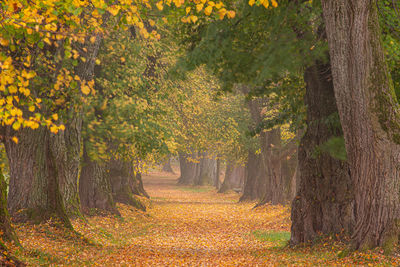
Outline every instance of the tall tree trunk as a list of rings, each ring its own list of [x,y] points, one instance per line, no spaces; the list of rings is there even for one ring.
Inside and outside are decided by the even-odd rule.
[[[328,151],[321,150],[321,146],[334,137],[342,137],[340,122],[332,123],[337,113],[336,102],[334,96],[330,65],[331,64],[316,64],[305,71],[304,77],[306,85],[305,103],[307,107],[307,129],[301,140],[298,152],[300,179],[298,192],[292,203],[292,213],[291,244],[293,245],[314,240],[319,233],[326,234],[335,234],[343,231],[347,233],[351,231],[354,218],[353,213],[353,189],[349,173],[349,167],[346,162],[331,156]]]
[[[246,167],[245,175],[245,179],[243,193],[239,201],[244,201],[260,199],[264,196],[267,188],[266,183],[267,179],[266,176],[266,172],[263,160],[260,154],[256,154],[255,152],[249,151]]]
[[[168,158],[168,159],[163,166],[162,169],[163,172],[166,172],[174,174],[174,172],[171,165],[171,158]]]
[[[216,159],[216,173],[214,181],[214,187],[219,190],[221,185],[220,179],[221,163],[220,159],[218,159],[220,158]]]
[[[80,199],[81,203],[82,211],[86,213],[90,213],[91,209],[96,209],[113,213],[119,215],[119,211],[117,209],[114,201],[110,182],[108,172],[107,174],[105,165],[97,161],[92,160],[88,154],[84,144],[83,155],[83,164],[80,177],[79,187]]]
[[[236,164],[232,162],[228,162],[227,166],[226,167],[225,177],[223,182],[218,192],[218,193],[222,193],[226,192],[230,190],[234,190],[239,192],[243,189],[243,185],[245,174],[245,167],[241,165]]]
[[[264,131],[260,134],[261,152],[261,156],[264,163],[267,174],[266,188],[266,192],[263,198],[259,204],[260,205],[270,202],[273,204],[284,204],[286,200],[285,192],[286,190],[285,186],[283,182],[282,166],[281,151],[282,149],[281,144],[281,140],[280,129],[276,128],[266,132]]]
[[[197,185],[214,185],[216,184],[217,174],[217,162],[215,158],[209,158],[208,152],[207,154],[206,152],[202,154],[200,161],[200,174],[198,177],[199,179],[194,183]]]
[[[199,180],[200,170],[200,164],[196,162],[192,162],[195,160],[199,160],[196,152],[191,155],[179,152],[180,171],[180,176],[178,182],[179,184],[186,185],[193,185],[196,183],[195,181]]]
[[[14,243],[19,244],[18,238],[17,237],[10,223],[10,218],[7,207],[7,186],[3,175],[1,167],[0,169],[0,229],[1,233],[0,234],[0,238],[1,242],[6,240],[16,242]]]
[[[26,265],[8,253],[8,249],[4,243],[4,241],[11,241],[15,244],[19,246],[20,244],[18,238],[13,229],[10,222],[10,218],[7,207],[7,186],[3,175],[1,167],[0,169],[0,232],[1,230],[0,237],[0,252],[2,256],[0,260],[0,266],[26,266]]]
[[[39,222],[54,216],[58,217],[64,224],[67,228],[73,228],[66,213],[59,186],[59,170],[56,162],[56,158],[53,152],[51,138],[48,129],[41,127],[36,130],[25,128],[15,132],[8,127],[6,136],[17,136],[19,142],[16,144],[8,138],[5,141],[5,147],[9,161],[10,171],[10,181],[8,199],[8,206],[12,216],[19,220],[25,221],[32,220]]]
[[[352,238],[353,248],[358,249],[365,249],[378,246],[382,246],[388,251],[392,250],[394,244],[398,241],[400,208],[399,203],[399,180],[400,176],[399,167],[400,157],[399,108],[383,50],[376,4],[376,0],[359,0],[355,1],[337,0],[323,0],[322,5],[329,45],[331,60],[335,95],[343,130],[355,195],[356,223]]]
[[[297,150],[296,139],[285,145],[282,145],[281,138],[281,132],[280,128],[275,128],[269,131],[264,131],[260,134],[261,154],[267,172],[266,191],[265,195],[258,205],[262,205],[266,203],[279,204],[286,204],[292,201],[294,196],[297,175],[294,175],[297,163],[297,157],[295,155]]]
[[[51,143],[50,147],[55,158],[55,164],[57,165],[58,175],[58,179],[60,190],[67,214],[71,217],[75,217],[80,215],[80,202],[78,188],[78,183],[80,167],[81,134],[82,122],[82,115],[78,114],[72,116],[69,122],[65,124],[66,128],[65,131],[61,131],[54,135],[52,134],[50,139]]]
[[[132,163],[120,160],[113,160],[108,163],[108,167],[110,178],[113,195],[115,201],[129,205],[141,210],[145,211],[146,209],[145,205],[135,196],[135,192],[138,196],[143,190],[139,188],[142,184],[140,175],[134,173]],[[148,197],[146,192],[144,196]]]

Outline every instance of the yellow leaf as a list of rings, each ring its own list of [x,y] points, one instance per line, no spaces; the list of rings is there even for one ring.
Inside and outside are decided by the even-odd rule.
[[[203,9],[204,4],[197,4],[196,7],[196,11],[199,12]]]
[[[186,7],[185,11],[186,9],[186,14],[189,14],[190,13],[191,7]]]
[[[100,65],[101,61],[98,59],[96,59],[95,62],[97,65]]]
[[[6,39],[0,37],[0,45],[4,46],[8,46],[9,45],[9,41]]]
[[[235,11],[228,11],[227,13],[227,17],[232,19],[233,18],[235,17]]]
[[[17,131],[17,129],[18,131],[21,125],[19,121],[15,121],[12,126],[13,129]]]
[[[53,120],[57,121],[58,119],[58,114],[53,114],[52,116]]]
[[[87,85],[83,85],[81,88],[82,93],[86,95],[88,95],[90,93],[90,89]]]
[[[279,4],[275,1],[277,0],[271,0],[271,2],[272,6],[276,8],[278,5]]]
[[[151,19],[149,21],[150,26],[154,27],[153,26],[155,25],[155,21]]]
[[[160,11],[163,10],[163,3],[164,2],[160,1],[156,4],[156,6]]]
[[[50,45],[51,45],[51,41],[47,38],[44,38],[43,41]]]
[[[119,7],[117,6],[111,6],[107,8],[107,12],[108,11],[114,16],[116,16],[117,15],[119,11]]]
[[[193,15],[191,16],[190,17],[190,18],[193,23],[197,23],[196,22],[198,19],[198,17]]]
[[[91,43],[95,43],[96,39],[96,38],[97,37],[94,36],[90,37],[90,41]]]
[[[212,12],[212,6],[207,6],[204,11],[205,15],[209,16]]]
[[[31,106],[28,108],[30,112],[34,112],[35,110],[35,106],[31,105],[33,106]]]
[[[14,136],[10,139],[15,143],[18,144],[18,138]]]
[[[12,85],[10,85],[8,89],[9,93],[12,94],[16,93],[18,90],[16,86]]]
[[[269,6],[269,1],[268,0],[264,0],[262,3],[262,5],[266,8],[270,7]]]
[[[58,130],[57,126],[53,125],[50,127],[50,131],[55,134],[59,133],[58,132]]]
[[[255,0],[249,0],[248,4],[251,6],[253,6],[255,4]]]

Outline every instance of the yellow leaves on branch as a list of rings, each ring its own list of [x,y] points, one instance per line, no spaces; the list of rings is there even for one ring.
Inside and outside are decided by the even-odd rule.
[[[258,6],[262,5],[266,8],[268,8],[270,5],[270,1],[272,6],[272,7],[276,8],[278,5],[277,1],[275,0],[249,0],[248,4],[251,6],[253,6],[255,4]]]

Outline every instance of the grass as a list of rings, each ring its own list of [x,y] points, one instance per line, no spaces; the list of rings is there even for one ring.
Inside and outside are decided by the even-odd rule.
[[[263,242],[269,242],[276,243],[278,247],[279,246],[283,246],[287,244],[290,239],[290,232],[284,232],[266,231],[257,230],[251,233],[257,239]]]

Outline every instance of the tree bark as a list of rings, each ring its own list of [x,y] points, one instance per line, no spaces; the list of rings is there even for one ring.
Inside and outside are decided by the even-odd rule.
[[[19,242],[17,237],[11,225],[9,213],[7,207],[7,186],[3,175],[1,167],[0,169],[0,232],[1,230],[0,237],[1,241],[6,241],[4,240],[16,242],[14,243],[19,244]]]
[[[82,124],[82,117],[80,114],[71,115],[70,121],[65,124],[65,131],[61,131],[56,134],[52,134],[50,139],[51,143],[50,147],[55,158],[55,164],[57,165],[58,175],[58,181],[62,197],[67,214],[71,217],[75,217],[80,215],[80,201],[78,187],[78,183],[80,167],[81,134]]]
[[[165,172],[171,173],[174,174],[174,172],[171,165],[171,158],[168,158],[167,162],[163,165],[162,171]]]
[[[198,156],[196,152],[191,155],[179,152],[180,172],[180,176],[178,180],[178,183],[184,185],[193,185],[199,180],[200,170],[200,164],[196,162],[192,162],[195,160],[198,161]]]
[[[337,0],[323,0],[322,5],[329,45],[332,68],[335,95],[343,130],[355,195],[356,223],[351,241],[354,249],[367,249],[382,245],[388,253],[393,249],[393,245],[398,242],[399,226],[399,165],[400,159],[399,108],[391,79],[386,62],[382,44],[376,4],[376,0],[359,0],[355,1]]]
[[[8,127],[6,136],[16,136],[19,141],[17,145],[7,137],[5,141],[5,147],[9,161],[10,171],[10,181],[8,199],[8,205],[11,215],[17,220],[25,221],[30,220],[38,222],[44,221],[53,216],[55,216],[61,220],[67,228],[73,229],[65,210],[59,185],[59,171],[53,149],[49,130],[43,127],[33,130],[27,128],[21,129],[17,132],[13,131]]]
[[[109,179],[109,176],[106,171],[106,167],[99,162],[92,160],[88,154],[86,149],[84,145],[83,156],[83,161],[79,185],[79,189],[82,211],[85,213],[91,213],[92,209],[96,209],[102,211],[111,212],[109,213],[120,215],[119,211],[118,211],[114,201],[111,186]]]
[[[266,172],[265,168],[264,163],[260,154],[256,154],[255,152],[249,151],[249,153],[245,171],[245,179],[243,193],[239,201],[239,202],[253,200],[261,199],[265,194],[267,186],[266,185],[267,178],[266,177]]]
[[[337,113],[336,102],[334,96],[330,64],[317,63],[305,71],[304,78],[306,85],[305,103],[307,107],[307,129],[301,140],[298,150],[298,164],[300,175],[299,188],[296,196],[292,203],[292,222],[290,243],[293,245],[314,240],[319,233],[326,234],[351,233],[354,218],[353,211],[353,190],[347,162],[333,157],[326,151],[321,151],[320,147],[333,137],[343,137],[340,122],[330,123]]]
[[[109,162],[108,167],[110,178],[113,195],[115,201],[125,204],[130,205],[138,209],[145,211],[146,209],[145,205],[134,195],[138,195],[148,197],[147,193],[144,191],[143,186],[141,179],[141,175],[134,172],[132,164],[128,162],[120,160],[113,160]]]
[[[260,156],[263,162],[263,166],[265,173],[265,192],[257,206],[259,206],[267,203],[278,204],[286,204],[291,201],[294,197],[289,193],[293,192],[292,186],[295,182],[291,180],[297,177],[293,175],[296,168],[288,169],[287,168],[292,165],[293,160],[291,156],[297,148],[292,144],[282,145],[281,138],[281,132],[279,128],[275,128],[267,131],[261,130],[259,138],[261,150],[261,154]],[[263,109],[268,99],[264,98],[256,98],[249,102],[249,106],[254,123],[258,126],[263,121],[264,115]]]
[[[232,162],[228,162],[227,166],[226,167],[225,177],[223,182],[218,192],[218,193],[222,193],[226,192],[230,190],[234,190],[237,192],[241,192],[243,189],[243,185],[245,177],[245,167],[241,165],[236,164]]]
[[[200,161],[200,174],[198,177],[199,179],[194,183],[197,185],[215,185],[217,182],[217,160],[214,158],[209,158],[209,157],[208,153],[203,153],[201,158]]]

